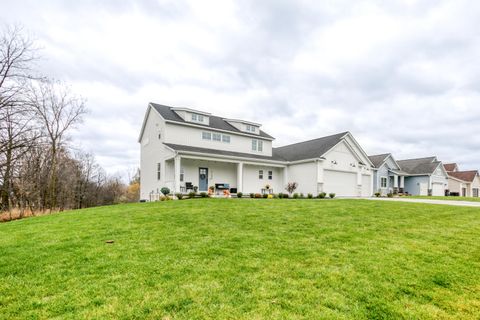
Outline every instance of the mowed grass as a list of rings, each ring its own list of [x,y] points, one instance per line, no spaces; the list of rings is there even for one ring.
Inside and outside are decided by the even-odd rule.
[[[480,202],[480,197],[468,197],[448,196],[409,196],[408,198],[424,199],[439,200],[443,200],[460,201],[479,202]]]
[[[299,200],[199,199],[192,200],[112,206],[75,211],[0,224],[0,319],[7,319],[347,319],[480,319],[480,210],[476,208],[353,200]],[[116,240],[112,245],[105,240]]]

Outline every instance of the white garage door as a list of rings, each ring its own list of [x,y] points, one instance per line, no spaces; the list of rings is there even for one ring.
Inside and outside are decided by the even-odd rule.
[[[433,183],[432,186],[432,195],[435,196],[445,196],[445,194],[444,185],[441,183]]]
[[[363,175],[362,178],[362,197],[368,197],[372,196],[371,192],[371,183],[372,181],[371,176],[365,175]]]
[[[356,173],[352,173],[335,171],[325,170],[324,173],[324,192],[329,193],[334,193],[338,196],[358,196],[357,189],[357,177]]]

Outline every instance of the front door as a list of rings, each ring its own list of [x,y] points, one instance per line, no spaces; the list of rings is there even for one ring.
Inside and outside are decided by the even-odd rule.
[[[466,197],[466,195],[467,189],[466,188],[462,188],[462,197]]]
[[[208,191],[208,168],[199,168],[199,191]]]

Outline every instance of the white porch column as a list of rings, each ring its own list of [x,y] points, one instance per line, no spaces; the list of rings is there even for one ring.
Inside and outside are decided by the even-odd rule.
[[[181,157],[177,155],[174,159],[174,182],[175,180],[174,186],[175,192],[178,193],[180,192],[180,180],[181,162]]]
[[[405,178],[406,177],[402,176],[400,178],[400,188],[404,188],[404,184]]]
[[[288,183],[288,166],[285,166],[283,169],[283,186],[285,187]]]
[[[398,179],[398,176],[396,175],[394,175],[394,188],[398,188],[399,186],[398,181],[399,183]]]
[[[241,162],[240,161],[237,165],[237,192],[243,192],[243,163]]]

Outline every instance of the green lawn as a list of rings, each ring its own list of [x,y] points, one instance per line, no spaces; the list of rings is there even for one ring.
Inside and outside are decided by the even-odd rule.
[[[397,319],[478,319],[480,314],[480,210],[476,208],[354,200],[304,200],[198,199],[105,207],[32,218],[0,224],[0,319],[86,319]],[[110,239],[115,240],[114,244],[104,243]]]
[[[439,200],[444,200],[461,201],[480,202],[480,197],[462,197],[448,196],[450,197],[444,196],[409,196],[408,198],[426,199]]]

